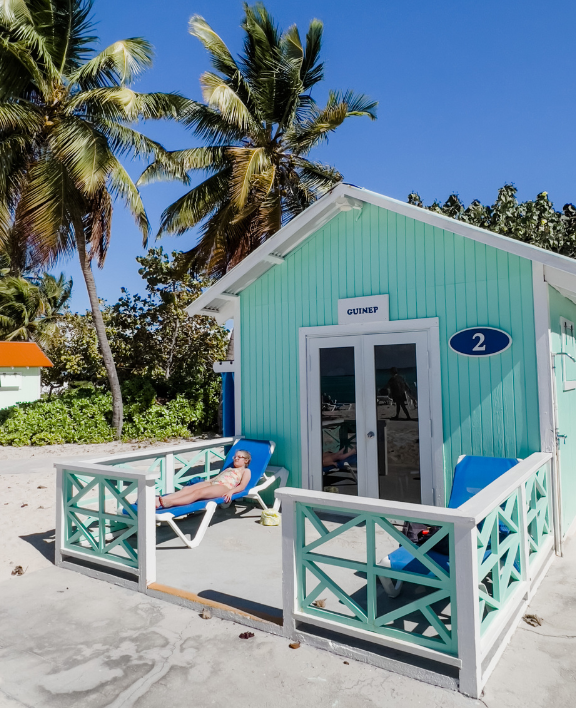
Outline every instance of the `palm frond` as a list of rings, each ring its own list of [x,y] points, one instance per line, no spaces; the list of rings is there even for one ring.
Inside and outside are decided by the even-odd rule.
[[[166,152],[160,155],[157,160],[146,168],[137,182],[138,186],[149,184],[156,181],[177,180],[181,181],[185,184],[189,184],[190,180],[188,172],[199,170],[210,172],[219,171],[226,163],[226,156],[229,146],[208,147],[192,148],[178,151]]]
[[[228,186],[231,175],[231,169],[227,168],[208,178],[184,195],[165,210],[161,217],[161,223],[158,235],[165,233],[179,235],[196,225],[221,205],[227,199]]]
[[[235,127],[241,132],[256,135],[260,132],[260,127],[251,114],[250,111],[233,88],[219,76],[210,72],[205,72],[201,77],[201,82],[203,97],[209,107],[217,111],[225,122]]]
[[[77,84],[83,89],[101,88],[115,86],[119,83],[123,85],[129,84],[145,70],[152,65],[153,55],[153,48],[151,44],[142,38],[131,38],[114,43],[81,66],[69,75],[68,79],[71,85]]]
[[[217,35],[204,18],[198,15],[194,15],[189,22],[189,33],[198,39],[209,53],[214,68],[229,78],[233,78],[238,74],[239,69],[224,41]]]
[[[136,186],[120,162],[116,160],[115,164],[111,171],[109,176],[110,192],[112,196],[117,196],[122,199],[134,217],[136,223],[143,235],[143,246],[146,247],[150,226],[148,218],[139,192]]]
[[[188,103],[187,99],[176,93],[138,93],[124,86],[92,88],[81,92],[69,98],[64,111],[70,116],[79,113],[93,120],[103,119],[124,122],[132,122],[142,119],[146,120],[151,119],[176,118],[182,115]]]
[[[245,205],[248,198],[254,177],[269,169],[271,165],[269,157],[265,148],[235,148],[228,149],[232,159],[232,169],[231,192],[232,201],[238,209],[242,209]]]

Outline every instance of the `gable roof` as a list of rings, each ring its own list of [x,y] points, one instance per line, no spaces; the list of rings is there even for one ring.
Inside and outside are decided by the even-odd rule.
[[[340,183],[331,191],[301,213],[198,297],[187,309],[189,317],[197,314],[214,316],[220,324],[233,317],[235,303],[238,299],[238,294],[271,268],[283,262],[285,256],[295,249],[298,245],[342,211],[361,210],[365,204],[370,204],[465,237],[542,264],[546,274],[550,273],[550,282],[553,286],[555,275],[559,272],[568,297],[576,298],[576,260],[451,218],[422,208],[351,185]]]
[[[45,355],[37,344],[32,342],[0,342],[0,367],[16,367],[20,368],[27,367],[53,367],[52,363]]]

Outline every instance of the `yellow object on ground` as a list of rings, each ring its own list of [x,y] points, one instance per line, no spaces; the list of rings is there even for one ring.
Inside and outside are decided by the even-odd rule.
[[[261,524],[265,526],[280,526],[280,517],[279,513],[271,509],[267,510],[263,510],[261,514]]]

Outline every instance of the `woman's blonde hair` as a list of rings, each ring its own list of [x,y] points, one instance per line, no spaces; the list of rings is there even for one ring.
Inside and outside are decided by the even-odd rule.
[[[236,450],[238,451],[234,454],[244,454],[246,461],[246,465],[248,465],[251,461],[251,455],[248,451],[244,450]]]

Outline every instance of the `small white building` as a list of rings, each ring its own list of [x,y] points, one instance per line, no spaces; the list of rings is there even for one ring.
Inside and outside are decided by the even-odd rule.
[[[0,342],[0,409],[24,402],[29,402],[39,399],[41,394],[41,367],[53,367],[51,362],[36,343],[30,342]]]

